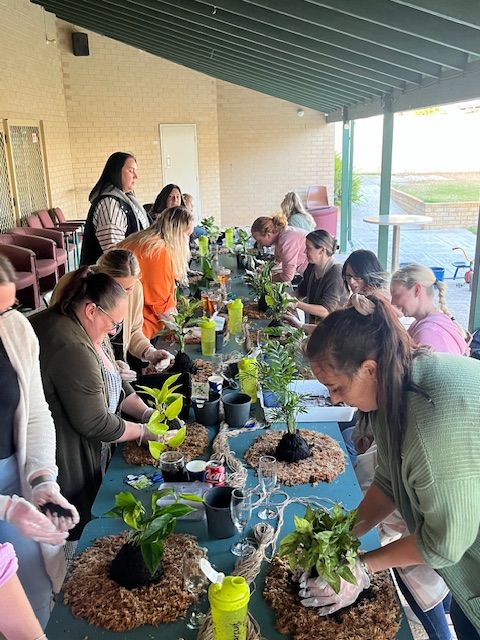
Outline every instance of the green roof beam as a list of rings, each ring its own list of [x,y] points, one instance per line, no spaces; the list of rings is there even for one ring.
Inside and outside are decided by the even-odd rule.
[[[453,2],[450,0],[416,0],[413,2],[410,0],[391,0],[393,3],[423,11],[429,14],[450,20],[457,23],[477,28],[480,28],[480,15],[478,9],[478,2],[470,0],[457,0]]]

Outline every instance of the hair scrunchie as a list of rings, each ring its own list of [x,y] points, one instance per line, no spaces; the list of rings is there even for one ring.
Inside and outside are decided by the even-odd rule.
[[[364,316],[372,315],[375,310],[375,303],[369,299],[365,295],[355,293],[351,295],[350,300],[351,306],[353,306],[357,312]]]

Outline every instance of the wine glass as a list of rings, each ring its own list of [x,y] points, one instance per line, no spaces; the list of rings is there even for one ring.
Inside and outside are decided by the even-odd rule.
[[[232,520],[241,537],[239,541],[233,544],[230,548],[231,553],[237,556],[243,556],[247,555],[255,550],[248,540],[242,537],[245,529],[252,516],[253,497],[251,492],[245,489],[237,489],[232,490],[230,508]]]
[[[208,583],[207,578],[200,567],[200,560],[205,557],[205,550],[198,548],[187,550],[183,555],[182,570],[184,581],[184,585],[187,591],[194,596],[195,600],[193,606],[190,616],[186,624],[191,629],[197,629],[202,626],[206,615],[199,610],[199,600],[202,593],[205,589]]]
[[[277,512],[270,508],[270,495],[276,485],[277,479],[277,461],[275,457],[271,456],[261,456],[259,460],[258,473],[260,486],[262,493],[265,493],[265,508],[258,513],[258,517],[263,520],[276,518]]]

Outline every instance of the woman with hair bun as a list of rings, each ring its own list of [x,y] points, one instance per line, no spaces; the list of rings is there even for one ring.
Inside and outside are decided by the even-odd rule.
[[[297,193],[293,192],[289,192],[285,195],[281,204],[281,208],[283,213],[287,219],[289,226],[299,228],[304,230],[308,233],[315,229],[315,221],[311,214],[306,211],[302,202]]]
[[[446,352],[461,355],[468,355],[468,345],[460,327],[454,320],[446,305],[446,287],[444,282],[438,281],[432,270],[422,265],[413,263],[396,271],[391,278],[391,284],[392,304],[399,308],[405,316],[415,318],[415,322],[409,327],[408,331],[414,342],[419,345],[427,345],[432,347],[434,351]],[[435,303],[435,288],[438,292],[438,308]]]
[[[338,248],[337,241],[327,230],[316,230],[306,235],[306,253],[309,264],[297,289],[298,302],[294,306],[307,314],[307,323],[302,325],[296,316],[292,314],[285,314],[284,319],[294,326],[302,327],[306,333],[311,333],[315,327],[317,321],[324,318],[330,313],[344,306],[348,298],[342,278],[342,266],[335,263],[333,257]]]
[[[383,521],[397,508],[405,521],[407,529],[404,536],[384,546],[359,555],[353,569],[356,585],[341,579],[339,592],[335,593],[321,578],[305,578],[302,582],[300,595],[305,606],[317,607],[320,615],[329,614],[353,603],[370,584],[372,574],[391,568],[408,568],[426,564],[440,574],[450,589],[453,597],[450,612],[458,640],[480,640],[480,464],[479,418],[480,414],[480,364],[474,359],[433,352],[416,346],[402,326],[391,305],[381,297],[354,295],[348,308],[331,313],[316,328],[307,345],[307,355],[313,372],[319,381],[327,386],[333,403],[344,402],[358,408],[370,422],[377,446],[378,455],[374,478],[358,508],[354,533],[361,537]]]
[[[269,217],[263,216],[256,219],[251,228],[252,235],[261,247],[275,247],[275,260],[280,269],[274,269],[272,277],[273,281],[291,282],[296,274],[303,275],[308,263],[305,251],[305,241],[306,231],[289,226],[284,213]]]
[[[133,440],[157,439],[143,424],[125,420],[120,415],[120,410],[142,423],[147,423],[152,412],[128,384],[122,381],[116,366],[108,338],[119,330],[127,310],[127,294],[124,288],[109,275],[102,273],[95,273],[88,267],[83,267],[74,272],[67,286],[60,291],[54,306],[33,316],[31,322],[40,344],[40,365],[45,393],[56,427],[58,482],[64,494],[77,508],[80,514],[80,523],[72,530],[71,539],[78,540],[84,526],[91,518],[90,510],[103,477],[111,443]]]

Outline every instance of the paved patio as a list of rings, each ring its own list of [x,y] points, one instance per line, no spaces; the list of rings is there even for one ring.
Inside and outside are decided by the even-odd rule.
[[[475,252],[476,236],[466,229],[447,229],[429,230],[413,226],[406,226],[401,228],[400,243],[400,262],[418,262],[426,265],[445,268],[445,278],[447,285],[447,303],[453,315],[463,326],[467,326],[470,306],[470,292],[463,279],[462,271],[459,271],[457,279],[453,281],[454,269],[452,262],[463,260],[461,253],[452,251],[452,247],[459,246],[463,247],[468,255],[473,257]],[[370,176],[362,176],[362,192],[363,200],[352,207],[352,233],[353,249],[364,248],[377,252],[378,232],[378,226],[363,222],[363,218],[368,215],[378,215],[379,209],[380,181],[379,176]],[[402,214],[406,212],[398,205],[391,200],[390,205],[390,214]],[[390,229],[389,238],[389,257],[391,253],[391,245],[392,233]]]

